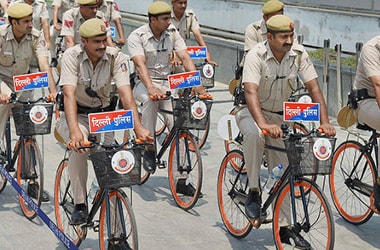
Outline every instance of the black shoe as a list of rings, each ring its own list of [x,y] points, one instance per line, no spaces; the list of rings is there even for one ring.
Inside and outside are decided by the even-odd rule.
[[[247,216],[251,219],[259,219],[261,215],[261,203],[262,203],[261,199],[261,195],[259,191],[252,191],[250,188],[248,195],[247,194],[247,199],[245,205],[245,212]]]
[[[186,196],[193,197],[196,191],[196,190],[191,183],[187,184],[186,183],[186,179],[180,179],[177,181],[176,188],[176,192],[182,194]],[[204,195],[200,192],[199,191],[198,198],[202,198],[203,196]]]
[[[70,224],[73,225],[78,225],[83,224],[87,222],[87,218],[88,214],[86,205],[84,204],[79,204],[75,205],[73,213],[71,215],[71,219]]]
[[[39,186],[38,182],[33,182],[35,183],[28,183],[27,191],[28,195],[32,198],[37,199],[38,196]],[[43,190],[41,200],[43,202],[48,202],[50,199],[48,194],[45,190],[44,192]]]
[[[294,232],[295,231],[288,227],[280,227],[280,234],[281,242],[287,244],[294,246],[299,249],[311,249],[311,245],[298,233]]]
[[[132,250],[132,249],[126,241],[120,241],[116,243],[114,243],[110,241],[109,241],[107,250]]]
[[[156,164],[155,151],[150,150],[146,150],[144,153],[143,158],[143,166],[145,170],[146,171],[151,174],[153,174],[155,172],[156,168]]]
[[[378,212],[380,212],[380,185],[377,184],[379,183],[375,183],[374,188],[374,205]]]

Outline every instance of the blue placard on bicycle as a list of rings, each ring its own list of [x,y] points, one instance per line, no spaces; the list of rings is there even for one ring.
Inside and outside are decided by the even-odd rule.
[[[178,89],[189,88],[202,85],[201,84],[201,76],[199,71],[189,71],[191,72],[186,72],[177,74],[169,75],[168,78],[170,89],[175,90],[173,89]]]
[[[188,46],[187,49],[188,54],[189,54],[191,59],[206,59],[207,57],[207,47],[205,46]]]
[[[294,121],[319,122],[320,118],[320,107],[319,103],[308,103],[288,102],[284,102],[283,106],[284,116],[283,114],[284,121]]]
[[[123,130],[129,129],[133,129],[133,114],[132,110],[121,110],[119,111],[106,112],[96,113],[92,113],[88,115],[88,119],[89,123],[90,133],[98,133]]]
[[[30,90],[43,88],[48,87],[48,73],[46,72],[40,72],[38,73],[34,73],[22,75],[13,76],[13,78],[14,88],[16,92]]]

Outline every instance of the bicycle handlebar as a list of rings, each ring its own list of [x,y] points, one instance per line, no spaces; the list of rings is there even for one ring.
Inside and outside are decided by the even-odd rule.
[[[291,137],[296,138],[300,138],[307,137],[314,134],[319,135],[323,134],[323,129],[319,128],[310,130],[309,132],[305,134],[306,133],[296,132],[298,133],[292,132],[292,131],[287,124],[282,124],[281,127],[283,134],[283,139],[289,138]],[[264,129],[261,130],[264,135],[270,135],[269,131],[268,131]]]
[[[94,136],[89,138],[89,141],[85,141],[82,146],[78,148],[78,150],[89,149],[99,146],[107,150],[112,149],[121,149],[125,147],[127,144],[128,148],[132,148],[143,147],[149,145],[153,145],[154,141],[143,141],[139,139],[135,139],[133,138],[126,141],[120,144],[110,143],[112,144],[104,144],[101,142],[97,142],[96,140],[96,136]],[[70,150],[72,149],[72,146],[70,142],[67,146],[67,149]]]
[[[52,102],[50,96],[44,96],[34,100],[31,100],[21,101],[17,95],[15,94],[17,93],[11,93],[9,101],[9,103],[14,103],[29,104],[33,104],[42,101],[47,103]]]

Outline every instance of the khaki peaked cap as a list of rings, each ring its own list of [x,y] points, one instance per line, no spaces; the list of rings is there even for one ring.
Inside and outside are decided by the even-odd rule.
[[[268,31],[281,32],[290,32],[294,31],[294,26],[293,21],[291,18],[284,15],[276,15],[272,17],[268,19],[268,20],[266,23]]]
[[[269,0],[263,5],[262,12],[265,15],[274,13],[279,11],[283,9],[284,8],[284,4],[280,1],[276,0]]]
[[[92,18],[87,20],[80,26],[79,32],[80,36],[85,38],[94,37],[107,34],[107,28],[103,20],[96,18]]]
[[[97,5],[99,2],[99,0],[77,0],[77,3],[80,5]]]
[[[171,9],[170,5],[165,2],[161,1],[155,1],[149,6],[148,10],[148,14],[153,15],[169,14],[171,13]]]
[[[15,18],[17,19],[26,17],[32,15],[33,11],[33,7],[31,5],[24,3],[16,3],[12,5],[11,5],[8,10],[7,13],[9,17]]]

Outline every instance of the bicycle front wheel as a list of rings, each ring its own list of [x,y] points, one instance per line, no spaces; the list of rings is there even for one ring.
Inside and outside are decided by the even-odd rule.
[[[335,230],[332,212],[325,196],[316,183],[304,178],[292,182],[294,183],[294,192],[298,192],[300,195],[294,197],[294,203],[295,207],[292,206],[291,193],[292,192],[290,182],[279,191],[274,207],[272,227],[275,244],[277,249],[292,249],[295,247],[290,244],[295,241],[288,235],[286,236],[280,234],[281,227],[286,227],[305,240],[309,243],[311,247],[310,249],[333,249],[335,238]],[[297,221],[292,221],[294,216]]]
[[[117,190],[108,191],[108,199],[109,203],[107,205],[107,199],[104,199],[101,209],[99,219],[99,245],[101,250],[110,249],[112,246],[117,244],[122,247],[116,249],[129,249],[138,250],[138,239],[137,226],[132,208],[132,207],[127,196],[121,189]]]
[[[372,217],[373,213],[372,209],[370,207],[370,196],[372,192],[376,177],[375,168],[375,164],[370,154],[366,153],[362,148],[363,147],[358,141],[348,141],[341,144],[335,151],[332,163],[332,173],[329,180],[331,196],[334,204],[340,215],[347,221],[353,224],[358,225],[365,223]]]
[[[39,206],[41,205],[43,188],[43,164],[39,148],[35,141],[31,139],[26,139],[24,142],[24,152],[20,148],[17,161],[17,181],[21,188],[25,190],[32,201]],[[37,212],[33,208],[33,204],[31,207],[21,194],[19,197],[19,202],[23,213],[25,217],[31,220],[37,216]],[[20,147],[21,144],[17,145]]]
[[[54,205],[56,222],[58,227],[61,231],[65,233],[75,245],[79,246],[84,238],[86,237],[87,231],[87,226],[70,225],[71,215],[74,209],[74,198],[71,186],[68,170],[68,159],[64,159],[60,163],[56,172],[55,180],[54,195]]]
[[[169,154],[168,175],[170,188],[176,204],[181,208],[185,210],[191,209],[196,203],[201,193],[202,181],[203,176],[202,163],[200,151],[192,134],[186,131],[182,131],[178,133],[178,136],[172,142]],[[190,145],[192,146],[192,150],[190,149]]]
[[[252,228],[252,225],[247,218],[244,213],[245,198],[248,192],[248,179],[246,171],[239,174],[239,169],[244,167],[243,153],[239,150],[233,150],[226,155],[222,161],[219,171],[217,183],[217,194],[219,211],[223,222],[230,234],[239,239],[246,237],[250,232]]]

